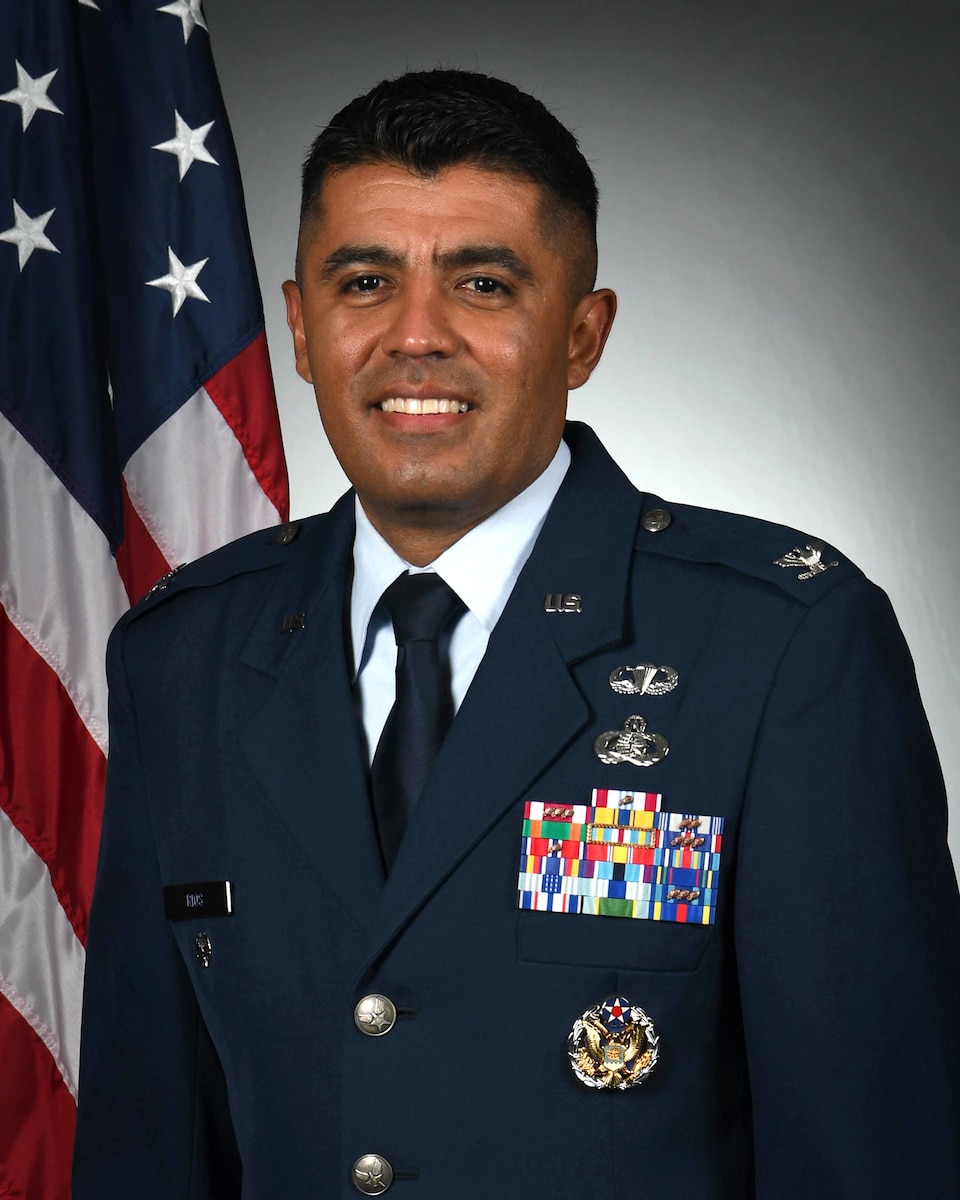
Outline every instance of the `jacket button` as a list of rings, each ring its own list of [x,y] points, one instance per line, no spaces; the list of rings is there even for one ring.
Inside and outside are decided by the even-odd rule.
[[[382,1036],[392,1031],[397,1019],[397,1009],[389,998],[379,994],[371,994],[362,998],[357,1004],[354,1011],[354,1022],[358,1030],[367,1036],[374,1037]]]
[[[366,1154],[356,1160],[351,1169],[351,1178],[354,1185],[362,1194],[369,1196],[378,1196],[389,1190],[394,1178],[394,1173],[390,1162],[378,1154]]]
[[[642,524],[644,529],[649,532],[658,532],[667,528],[672,522],[672,514],[663,508],[654,508],[645,513],[642,518]]]

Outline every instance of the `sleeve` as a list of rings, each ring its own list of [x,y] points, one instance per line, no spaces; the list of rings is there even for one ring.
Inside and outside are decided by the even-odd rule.
[[[232,1200],[240,1195],[239,1159],[231,1125],[222,1069],[198,1009],[187,971],[164,916],[161,878],[144,785],[136,717],[123,664],[123,626],[114,631],[108,650],[108,676],[110,683],[110,741],[105,808],[97,875],[89,927],[84,992],[79,1093],[72,1200]]]
[[[808,610],[780,663],[756,741],[738,851],[734,920],[744,1033],[753,1101],[757,1200],[808,1200],[813,1194],[840,1200],[960,1197],[960,901],[946,839],[946,804],[941,773],[916,687],[912,661],[885,595],[861,579],[840,585]]]

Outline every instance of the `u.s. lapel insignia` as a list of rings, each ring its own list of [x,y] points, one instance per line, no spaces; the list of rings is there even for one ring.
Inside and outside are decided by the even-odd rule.
[[[622,729],[602,732],[593,742],[594,752],[601,762],[608,764],[628,763],[636,766],[647,767],[657,764],[669,754],[669,745],[666,738],[659,734],[647,732],[645,719],[637,714],[627,718]]]
[[[614,996],[588,1010],[575,1020],[568,1041],[568,1054],[572,1069],[579,1080],[588,1087],[624,1090],[644,1082],[655,1067],[659,1054],[659,1038],[651,1021],[644,1011],[621,996]]]
[[[668,693],[676,687],[678,680],[678,672],[669,666],[656,666],[647,662],[634,665],[626,665],[615,669],[609,676],[609,685],[615,693],[626,695],[643,695],[660,696]]]
[[[839,565],[839,561],[823,562],[822,558],[825,548],[824,542],[820,540],[814,540],[802,548],[795,548],[778,558],[774,560],[774,564],[782,568],[803,568],[797,576],[798,580],[808,580],[830,569]]]
[[[548,613],[582,613],[582,596],[577,593],[561,593],[546,593],[544,600],[544,610]]]

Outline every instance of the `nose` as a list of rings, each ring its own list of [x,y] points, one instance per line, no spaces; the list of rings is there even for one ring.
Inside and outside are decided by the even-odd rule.
[[[381,349],[387,356],[419,358],[430,356],[449,357],[456,352],[458,340],[449,320],[449,316],[440,287],[434,283],[406,286],[394,299],[390,306],[390,320],[381,340]]]

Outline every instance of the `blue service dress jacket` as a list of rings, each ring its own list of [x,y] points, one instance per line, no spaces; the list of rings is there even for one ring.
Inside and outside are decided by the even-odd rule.
[[[350,682],[345,614],[354,524],[349,496],[329,514],[246,538],[187,567],[123,618],[110,643],[111,755],[100,861],[88,950],[73,1200],[323,1200],[389,1191],[400,1200],[528,1198],[683,1200],[947,1200],[960,1196],[960,907],[945,840],[944,790],[906,648],[885,596],[842,556],[791,529],[661,502],[634,489],[586,427],[570,426],[573,463],[442,749],[388,879],[381,869]],[[610,1024],[610,999],[628,1002],[633,1045]],[[635,1087],[586,1086],[625,1079],[642,1052],[655,1063]]]

